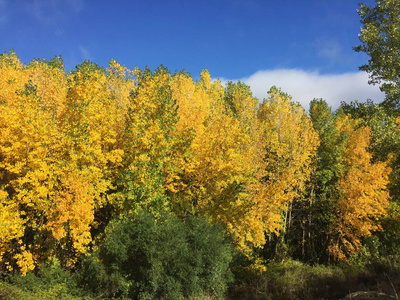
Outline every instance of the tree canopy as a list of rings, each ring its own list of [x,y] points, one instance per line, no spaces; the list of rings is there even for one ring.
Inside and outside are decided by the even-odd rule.
[[[375,84],[381,84],[381,90],[387,95],[384,103],[387,108],[398,110],[400,103],[400,42],[400,0],[375,0],[376,4],[372,7],[361,3],[358,12],[361,18],[361,22],[363,26],[359,35],[361,45],[354,47],[354,51],[366,53],[370,57],[367,64],[362,65],[359,69],[370,73],[370,83]]]

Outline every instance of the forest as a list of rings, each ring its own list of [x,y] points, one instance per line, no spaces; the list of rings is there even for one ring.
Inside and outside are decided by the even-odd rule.
[[[399,4],[395,1],[378,0],[375,8],[361,5],[360,14],[364,28],[355,51],[364,52],[373,58],[360,68],[371,73],[371,82],[382,84],[387,99],[378,105],[371,101],[344,103],[334,112],[323,99],[313,99],[307,112],[279,87],[272,87],[262,101],[253,96],[250,87],[241,82],[229,82],[224,86],[205,70],[197,81],[186,71],[170,72],[164,65],[155,70],[130,69],[111,59],[108,69],[86,60],[68,73],[59,55],[50,60],[35,59],[25,65],[12,50],[0,56],[0,299],[47,299],[51,298],[82,299],[118,298],[125,299],[210,299],[247,297],[256,299],[310,299],[338,299],[361,288],[394,293],[400,292],[400,282],[392,279],[400,274],[400,127],[398,73],[399,51],[381,53],[390,36],[400,48],[400,35],[384,25],[390,15],[382,10],[396,11],[399,24]],[[334,285],[350,284],[355,277],[361,281],[339,292]],[[318,292],[303,288],[308,285],[316,290],[321,283],[333,285]],[[379,41],[372,27],[381,17]],[[388,286],[389,292],[383,286],[383,280]]]

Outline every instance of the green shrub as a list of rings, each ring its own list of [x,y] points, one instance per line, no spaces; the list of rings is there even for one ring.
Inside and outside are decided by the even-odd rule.
[[[85,288],[91,290],[93,294],[109,297],[144,299],[174,299],[202,297],[208,295],[216,297],[222,297],[233,280],[229,265],[232,260],[232,249],[220,226],[208,224],[204,219],[188,216],[184,222],[172,214],[161,217],[157,222],[151,215],[142,212],[135,216],[124,216],[111,222],[106,229],[104,240],[98,251],[83,261],[81,274]]]
[[[10,276],[10,281],[16,290],[27,292],[34,298],[39,299],[72,299],[84,295],[84,293],[78,286],[75,274],[64,270],[57,259],[54,259],[44,264],[36,272],[30,272],[23,276],[17,274]]]

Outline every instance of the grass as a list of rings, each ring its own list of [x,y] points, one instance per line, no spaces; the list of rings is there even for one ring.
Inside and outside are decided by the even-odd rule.
[[[271,299],[292,300],[296,299],[313,300],[317,299],[330,300],[340,299],[353,292],[360,291],[374,291],[397,297],[400,291],[400,261],[396,261],[389,259],[372,262],[367,264],[360,264],[328,266],[317,265],[313,266],[290,260],[282,263],[275,263],[269,265],[266,272],[249,282],[243,282],[231,288],[227,299],[263,299],[267,300]]]
[[[306,300],[330,300],[343,299],[346,295],[359,291],[373,291],[393,296],[398,298],[400,291],[400,258],[386,258],[367,263],[354,263],[350,265],[343,264],[327,266],[321,265],[312,266],[295,261],[289,260],[279,263],[268,264],[267,271],[258,276],[248,277],[237,282],[231,288],[226,296],[227,300],[245,299],[264,300],[278,299],[283,300],[301,299]],[[88,297],[82,298],[56,281],[51,286],[41,283],[37,285],[29,284],[25,281],[16,280],[12,283],[0,282],[0,300],[17,299],[31,300],[64,299],[68,300],[91,299]],[[210,296],[207,300],[213,300]]]
[[[0,300],[57,300],[55,299],[62,300],[66,300],[89,299],[87,298],[81,298],[75,297],[71,295],[65,294],[60,295],[56,291],[42,290],[33,291],[27,290],[18,286],[14,284],[4,282],[0,282]]]

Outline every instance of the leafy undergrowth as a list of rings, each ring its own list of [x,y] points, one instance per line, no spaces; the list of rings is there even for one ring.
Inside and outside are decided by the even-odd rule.
[[[89,300],[89,298],[76,297],[70,294],[66,293],[59,293],[58,291],[49,289],[50,290],[38,290],[34,291],[23,288],[14,284],[4,282],[0,282],[0,300],[51,300],[55,299],[62,300],[60,299],[67,300],[79,300],[77,299],[85,300]]]
[[[77,273],[73,273],[66,271],[62,268],[57,260],[53,260],[43,265],[35,272],[30,272],[24,276],[23,276],[18,273],[6,275],[0,283],[0,300],[16,299],[17,300],[42,300],[63,299],[67,300],[84,299],[90,299],[82,288],[79,287],[77,279]]]
[[[267,266],[267,270],[259,276],[247,274],[232,285],[225,299],[230,300],[242,299],[269,300],[275,299],[286,300],[298,299],[309,300],[313,299],[330,300],[341,299],[351,293],[358,291],[375,291],[396,297],[400,296],[400,258],[387,258],[368,263],[354,263],[350,265],[341,264],[328,266],[320,265],[312,266],[291,260],[279,263],[272,263]],[[61,270],[58,266],[52,265],[42,269],[40,278],[31,273],[24,277],[18,276],[12,277],[6,282],[0,282],[0,300],[17,299],[31,300],[36,299],[40,300],[49,299],[83,299],[87,300],[92,299],[84,289],[80,289],[75,276]],[[212,300],[219,299],[218,297],[205,296],[205,299]],[[102,299],[101,296],[95,299]]]
[[[329,266],[324,266],[320,265],[312,266],[291,260],[281,263],[270,264],[262,275],[241,283],[237,283],[230,291],[227,298],[231,300],[238,299],[259,299],[268,300],[273,299],[290,300],[295,299],[312,300],[316,299],[333,300],[343,298],[350,293],[358,291],[375,291],[398,297],[400,294],[400,260],[392,258],[388,258],[366,264],[360,264]]]

